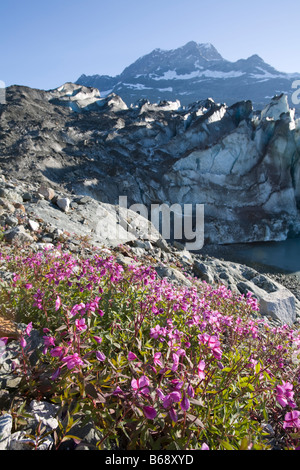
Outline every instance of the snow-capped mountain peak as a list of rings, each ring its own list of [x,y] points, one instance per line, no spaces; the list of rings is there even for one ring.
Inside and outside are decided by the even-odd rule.
[[[76,83],[82,85],[99,88],[102,98],[113,92],[118,95],[130,106],[140,99],[145,98],[153,102],[164,100],[171,101],[179,100],[184,105],[211,97],[217,102],[222,102],[230,105],[238,101],[251,100],[255,108],[261,109],[269,101],[270,97],[284,93],[288,95],[292,94],[292,83],[296,78],[300,78],[300,74],[289,74],[278,71],[266,62],[258,55],[254,54],[245,59],[240,59],[234,62],[224,59],[214,46],[210,43],[199,43],[191,41],[181,47],[169,50],[155,49],[151,52],[139,58],[133,63],[124,69],[120,75],[113,77],[105,75],[81,76]]]

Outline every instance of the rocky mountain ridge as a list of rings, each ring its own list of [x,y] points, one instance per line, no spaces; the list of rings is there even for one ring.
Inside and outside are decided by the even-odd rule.
[[[156,49],[140,58],[124,69],[122,73],[114,77],[96,74],[88,76],[83,73],[75,83],[82,85],[97,88],[103,97],[113,92],[120,96],[128,106],[134,104],[140,99],[145,98],[152,102],[157,102],[163,100],[174,101],[179,100],[184,105],[188,105],[195,101],[203,100],[210,97],[217,102],[225,103],[229,106],[239,101],[246,100],[251,100],[256,109],[262,109],[274,95],[286,93],[292,105],[291,97],[294,91],[292,87],[293,81],[300,78],[300,73],[291,74],[278,71],[256,54],[246,59],[240,59],[235,62],[225,60],[212,44],[198,44],[193,40],[183,46],[172,50],[166,50]],[[296,107],[300,110],[299,103]]]

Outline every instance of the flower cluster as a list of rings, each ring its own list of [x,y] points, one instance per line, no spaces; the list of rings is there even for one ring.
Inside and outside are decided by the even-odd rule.
[[[55,391],[49,398],[69,404],[70,408],[74,407],[74,397],[82,402],[82,412],[93,416],[106,441],[116,439],[121,435],[129,448],[173,448],[192,449],[263,448],[268,447],[263,427],[258,425],[267,415],[271,423],[282,412],[282,427],[287,448],[296,448],[292,432],[300,427],[299,406],[299,376],[298,363],[292,360],[300,350],[300,333],[286,326],[272,328],[259,316],[257,301],[250,295],[239,297],[223,286],[212,286],[195,279],[190,287],[178,286],[158,277],[152,267],[135,264],[123,268],[109,251],[95,252],[93,256],[80,259],[62,251],[49,252],[3,257],[12,273],[18,271],[13,280],[15,313],[27,326],[20,339],[26,372],[26,382],[30,384],[30,368],[25,360],[27,342],[33,328],[41,329],[44,343],[40,366],[49,377]],[[11,291],[2,296],[3,302],[11,303]]]

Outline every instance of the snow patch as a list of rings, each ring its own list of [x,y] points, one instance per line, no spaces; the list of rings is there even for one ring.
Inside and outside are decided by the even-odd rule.
[[[137,90],[141,90],[152,89],[151,87],[147,87],[144,85],[139,83],[135,84],[127,83],[123,83],[123,85],[129,88]]]
[[[261,70],[262,74],[250,74],[252,78],[256,78],[261,79],[261,78],[265,79],[280,78],[286,78],[286,75],[284,74],[279,73],[275,74],[270,74],[272,73],[268,72],[262,68],[260,67],[256,67],[256,69]]]
[[[236,78],[246,74],[240,71],[234,71],[224,72],[220,71],[202,70],[197,70],[187,74],[178,75],[175,70],[167,70],[163,75],[159,77],[151,75],[152,79],[157,81],[162,80],[186,80],[196,78],[200,78],[204,77],[209,78],[224,78],[222,79],[231,78]]]

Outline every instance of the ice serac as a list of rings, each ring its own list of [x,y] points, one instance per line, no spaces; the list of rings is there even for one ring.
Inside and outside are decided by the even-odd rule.
[[[144,204],[150,218],[152,205],[166,204],[170,207],[177,203],[184,216],[185,205],[204,204],[205,242],[220,244],[230,243],[281,240],[300,234],[300,122],[290,108],[285,94],[275,96],[262,111],[255,110],[251,101],[241,101],[229,106],[209,98],[184,106],[178,101],[153,103],[145,98],[129,108],[114,92],[102,99],[94,88],[86,89],[78,85],[67,84],[49,92],[22,87],[9,87],[6,91],[6,106],[0,106],[0,142],[1,168],[12,176],[23,179],[30,178],[54,188],[62,185],[80,195],[90,196],[103,204],[118,205],[120,196],[127,197],[128,209],[134,204]]]
[[[212,123],[219,122],[219,131],[214,140],[207,147],[207,142],[214,131],[209,132],[208,118],[198,127],[198,137],[204,131],[202,144],[185,156],[178,159],[164,176],[164,186],[167,190],[167,199],[176,199],[176,194],[181,195],[183,204],[194,203],[201,203],[205,205],[205,232],[210,242],[227,243],[255,241],[284,240],[293,231],[299,232],[299,220],[297,206],[299,202],[299,140],[297,146],[297,135],[294,129],[299,125],[287,104],[286,95],[275,98],[261,113],[257,120],[249,118],[242,103],[228,109],[222,115],[218,109],[217,114],[223,116]],[[226,126],[226,118],[231,115],[230,125],[232,126],[232,118],[238,114],[240,123],[233,129]]]
[[[49,99],[51,103],[65,106],[72,110],[77,112],[84,111],[97,110],[98,107],[109,106],[115,110],[127,109],[126,105],[121,98],[115,95],[111,95],[109,100],[101,98],[99,90],[92,87],[87,87],[70,83],[66,83],[56,89],[50,91],[50,95]]]

